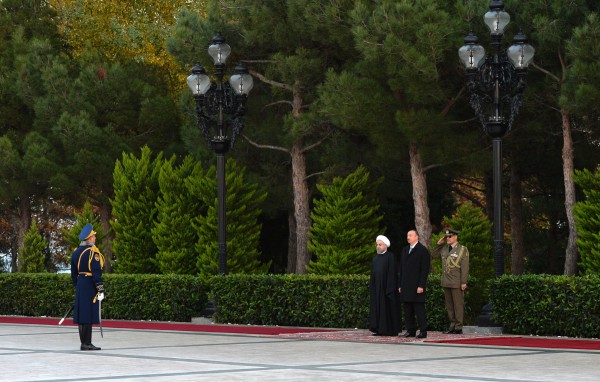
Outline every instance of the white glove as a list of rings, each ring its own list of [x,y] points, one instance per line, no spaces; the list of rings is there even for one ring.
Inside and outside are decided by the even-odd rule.
[[[102,301],[104,298],[104,293],[98,293],[97,296],[98,301]]]

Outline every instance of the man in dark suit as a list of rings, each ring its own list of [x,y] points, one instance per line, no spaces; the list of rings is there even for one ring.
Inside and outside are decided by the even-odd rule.
[[[406,326],[407,330],[403,337],[408,337],[427,338],[427,324],[425,312],[426,288],[427,281],[430,269],[430,254],[428,249],[419,242],[419,237],[416,230],[410,230],[407,234],[407,240],[409,245],[403,248],[400,256],[399,267],[399,272],[400,297],[404,307]],[[419,327],[419,335],[416,335],[415,316],[416,315]]]

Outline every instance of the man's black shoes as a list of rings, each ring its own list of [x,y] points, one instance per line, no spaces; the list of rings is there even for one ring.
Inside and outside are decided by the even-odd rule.
[[[417,338],[424,339],[422,338],[427,338],[427,332],[421,332],[415,337]]]
[[[416,337],[416,333],[414,332],[408,332],[408,331],[402,336],[406,338],[412,337]]]
[[[453,330],[449,333],[454,334],[463,334],[463,330],[461,329],[457,329],[459,330]]]
[[[101,350],[101,348],[99,347],[97,347],[92,344],[82,344],[80,348],[80,350],[84,351],[88,351]]]

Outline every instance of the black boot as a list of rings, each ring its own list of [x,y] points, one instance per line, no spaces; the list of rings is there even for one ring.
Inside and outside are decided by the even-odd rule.
[[[78,325],[79,334],[81,345],[80,350],[89,350],[87,346],[86,336],[86,332],[85,325],[81,324]]]
[[[101,348],[99,347],[94,346],[91,342],[92,336],[92,324],[87,324],[85,328],[86,336],[85,334],[86,340],[86,345],[87,349],[84,350],[101,350]]]

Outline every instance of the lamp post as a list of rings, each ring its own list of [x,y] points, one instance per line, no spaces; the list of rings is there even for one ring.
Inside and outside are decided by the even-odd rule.
[[[494,234],[494,264],[495,278],[504,274],[504,254],[502,192],[502,139],[510,129],[522,105],[522,94],[526,86],[525,78],[528,66],[533,59],[535,49],[527,41],[526,36],[521,32],[514,36],[511,46],[505,51],[500,50],[504,31],[510,20],[510,15],[506,12],[502,1],[496,0],[490,2],[489,10],[484,16],[484,21],[491,33],[491,53],[486,54],[485,50],[478,42],[478,38],[471,32],[464,39],[465,44],[457,52],[466,69],[467,84],[470,94],[470,104],[481,123],[485,132],[493,139],[493,184],[494,212],[493,228]]]
[[[225,180],[225,155],[234,144],[236,138],[244,126],[242,117],[245,111],[245,105],[248,93],[253,88],[253,79],[243,64],[237,65],[227,84],[223,82],[225,71],[225,63],[232,50],[218,31],[207,51],[214,61],[216,81],[211,81],[203,67],[197,64],[191,69],[191,75],[187,77],[187,83],[193,94],[196,104],[196,111],[198,126],[211,148],[215,151],[217,160],[217,188],[218,210],[218,265],[220,274],[227,275],[226,222],[226,212],[225,197],[226,193]],[[214,134],[210,133],[214,129]]]

